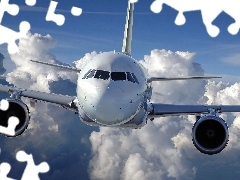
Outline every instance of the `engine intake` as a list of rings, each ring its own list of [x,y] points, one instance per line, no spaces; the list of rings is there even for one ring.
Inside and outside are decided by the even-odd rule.
[[[0,126],[7,127],[8,125],[8,119],[12,116],[14,116],[18,118],[19,120],[19,124],[16,126],[15,131],[15,136],[17,136],[23,133],[27,127],[29,123],[30,117],[29,109],[28,108],[26,104],[20,100],[16,99],[7,99],[8,103],[9,101],[9,106],[8,110],[4,111],[0,110]]]
[[[224,149],[227,144],[229,136],[227,123],[221,118],[217,116],[211,115],[206,115],[197,120],[193,127],[192,132],[192,137],[193,143],[197,149],[201,152],[205,154],[210,154],[208,155],[216,154],[220,152]]]

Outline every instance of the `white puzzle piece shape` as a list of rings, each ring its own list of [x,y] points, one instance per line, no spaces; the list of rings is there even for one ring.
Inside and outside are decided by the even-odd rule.
[[[50,1],[50,5],[46,16],[46,21],[51,21],[55,22],[58,26],[62,26],[64,24],[65,20],[65,19],[64,15],[60,14],[55,14],[55,12],[58,2],[54,1]]]
[[[15,136],[15,129],[16,127],[19,123],[19,119],[17,117],[11,116],[8,120],[8,127],[6,127],[0,126],[0,133],[8,136]],[[0,110],[5,111],[7,111],[9,107],[9,103],[8,101],[3,99],[2,101],[1,99],[0,106]],[[1,121],[1,117],[0,119]]]
[[[0,166],[0,180],[16,180],[8,177],[7,176],[9,172],[10,172],[11,168],[10,164],[3,162],[5,163],[1,163]]]
[[[184,15],[182,14],[185,12],[200,10],[202,15],[202,19],[207,31],[210,36],[215,37],[219,34],[220,31],[218,27],[212,24],[219,14],[223,12],[227,13],[230,16],[235,20],[235,23],[231,24],[228,28],[228,32],[233,35],[237,34],[239,32],[240,26],[240,13],[239,9],[240,5],[240,0],[210,0],[212,1],[206,0],[181,0],[183,1],[175,0],[155,0],[151,5],[150,9],[155,13],[160,13],[162,9],[162,5],[165,4],[171,7],[179,12],[175,20],[175,24],[177,25],[181,25],[185,24],[186,20]]]
[[[25,36],[30,29],[30,25],[28,22],[24,21],[21,22],[19,28],[20,31],[18,32],[13,31],[13,30],[1,25],[2,19],[3,17],[5,12],[8,12],[10,15],[15,16],[19,13],[19,6],[15,4],[9,4],[9,0],[1,0],[0,3],[0,43],[1,44],[7,43],[8,45],[8,52],[11,54],[18,52],[18,48],[16,43],[15,41]],[[25,0],[29,3],[31,1],[29,0]]]
[[[45,173],[49,171],[50,169],[50,168],[47,162],[43,162],[38,165],[35,165],[32,155],[33,154],[28,154],[23,151],[19,151],[16,155],[16,159],[20,162],[27,162],[27,165],[22,176],[22,179],[20,180],[29,180],[29,177],[31,177],[31,180],[40,180],[38,175],[40,174],[38,173]]]

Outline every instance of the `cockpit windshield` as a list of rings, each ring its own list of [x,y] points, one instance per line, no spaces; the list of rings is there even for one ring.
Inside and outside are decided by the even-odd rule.
[[[90,69],[84,76],[82,79],[86,79],[94,77],[94,75],[96,71],[97,70]]]
[[[97,78],[97,79],[108,80],[109,78],[114,81],[130,81],[130,82],[139,84],[139,82],[137,78],[134,73],[126,72],[112,72],[101,70],[90,69],[83,77],[82,79]]]
[[[108,71],[98,70],[97,70],[94,77],[95,78],[106,80],[108,80],[110,76],[110,73]]]
[[[133,73],[128,72],[126,73],[127,77],[127,80],[134,83],[137,81],[133,78]]]
[[[126,80],[126,73],[124,72],[111,72],[111,80],[112,80],[116,81],[123,80],[121,81]]]

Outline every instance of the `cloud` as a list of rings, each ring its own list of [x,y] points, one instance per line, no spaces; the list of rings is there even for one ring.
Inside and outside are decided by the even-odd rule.
[[[196,76],[200,76],[204,75],[204,71],[198,63],[192,62],[195,55],[194,53],[184,52],[175,52],[164,50],[152,50],[150,55],[145,55],[144,60],[139,61],[147,70],[148,68],[148,72],[151,76],[170,77],[177,77]],[[199,100],[203,95],[206,83],[206,81],[173,81],[169,82],[153,82],[153,94],[152,101],[156,102],[173,103],[184,104],[182,103],[194,104],[199,101]],[[192,88],[188,88],[188,91],[186,91],[186,87],[191,87]],[[200,92],[197,95],[196,92]]]
[[[226,57],[222,58],[222,61],[229,64],[234,65],[240,66],[240,60],[239,62],[240,56],[240,54],[233,54],[233,55]]]
[[[0,75],[3,75],[6,71],[6,70],[3,66],[3,62],[4,58],[3,54],[0,53]]]
[[[131,130],[100,128],[100,132],[96,132],[92,133],[90,139],[92,144],[94,157],[90,163],[91,175],[91,179],[117,179],[120,177],[123,179],[162,179],[173,178],[182,179],[188,177],[193,180],[195,174],[194,167],[184,156],[181,148],[175,148],[184,145],[188,149],[196,151],[192,145],[190,138],[192,125],[187,118],[169,117],[157,119],[153,122],[149,121],[146,126],[139,130]],[[152,76],[168,76],[173,77],[193,75],[203,75],[204,71],[199,64],[193,62],[194,54],[186,52],[174,52],[163,50],[152,50],[150,55],[146,55],[140,62],[144,67],[148,69],[148,73]],[[153,83],[153,97],[151,101],[165,103],[173,103],[182,104],[186,103],[195,104],[204,94],[204,89],[207,81],[177,81],[164,83],[156,82]],[[172,144],[180,136],[184,136],[181,143]],[[177,133],[181,130],[182,135]]]
[[[219,154],[211,156],[201,154],[192,144],[191,135],[192,127],[195,120],[195,116],[164,117],[160,118],[156,118],[153,122],[149,121],[147,125],[139,130],[133,130],[105,128],[100,128],[100,132],[93,132],[90,137],[92,148],[93,158],[90,162],[90,174],[91,179],[121,179],[125,180],[132,179],[210,179],[219,179],[234,178],[238,176],[238,157],[237,148],[239,151],[239,119],[238,114],[227,113],[220,116],[227,120],[230,128],[230,138],[228,146]],[[240,84],[237,83],[231,86],[227,83],[201,80],[193,81],[159,82],[153,82],[153,96],[152,101],[162,103],[191,104],[196,104],[200,103],[207,104],[240,104],[239,92]],[[150,54],[145,56],[140,62],[148,71],[151,76],[178,76],[197,76],[204,75],[204,71],[201,66],[193,61],[194,54],[187,52],[175,52],[164,50],[152,50]]]
[[[35,109],[30,107],[31,119],[29,126],[22,136],[15,138],[0,137],[1,147],[0,162],[9,162],[12,167],[9,177],[17,179],[22,175],[25,165],[16,161],[15,156],[17,151],[22,150],[33,154],[36,165],[46,160],[50,166],[50,172],[40,175],[40,179],[105,179],[139,180],[152,179],[230,179],[237,179],[239,170],[240,129],[240,118],[238,113],[225,113],[221,115],[229,123],[230,137],[228,145],[220,154],[212,156],[204,155],[197,151],[192,143],[191,136],[192,127],[195,120],[195,116],[182,116],[157,118],[153,121],[149,121],[147,125],[140,129],[99,128],[84,125],[75,114],[64,109],[43,103],[38,103]],[[61,64],[50,50],[55,47],[56,41],[49,35],[43,36],[39,34],[33,34],[29,33],[27,37],[19,41],[20,53],[12,55],[12,59],[17,67],[7,75],[7,80],[0,80],[2,84],[12,84],[25,88],[47,92],[75,95],[77,74],[68,71],[29,62],[30,59]],[[240,104],[240,84],[236,83],[232,85],[228,83],[202,80],[187,81],[153,82],[153,102],[183,104]],[[147,70],[151,76],[177,77],[188,76],[204,76],[204,70],[200,64],[194,62],[195,53],[186,52],[176,52],[155,49],[139,61]],[[73,62],[72,65],[80,69],[93,57],[99,54],[94,51]],[[6,98],[7,94],[0,94],[1,98]],[[22,99],[28,104],[28,99]]]
[[[22,150],[26,151],[28,153],[32,153],[36,164],[46,161],[50,166],[50,170],[48,173],[39,175],[41,179],[62,179],[63,177],[67,177],[71,179],[88,179],[88,166],[85,165],[90,159],[90,143],[87,137],[89,137],[91,132],[98,129],[96,127],[86,126],[80,121],[78,116],[71,112],[62,108],[47,104],[38,102],[35,109],[29,106],[29,99],[23,98],[29,107],[31,112],[31,119],[28,128],[23,134],[24,135],[14,138],[0,137],[0,143],[1,152],[0,156],[1,162],[7,162],[11,164],[12,168],[9,177],[16,179],[20,179],[24,169],[25,165],[16,161],[15,156],[17,151]],[[39,34],[33,34],[29,33],[26,38],[21,39],[19,42],[19,46],[20,52],[11,56],[11,58],[16,65],[16,67],[11,73],[7,74],[7,82],[0,80],[2,84],[13,84],[19,87],[51,93],[57,93],[71,95],[76,95],[76,86],[77,74],[57,68],[37,64],[29,61],[31,59],[54,63],[63,64],[56,59],[55,55],[51,53],[51,49],[54,48],[56,41],[49,35],[43,36]],[[10,97],[7,94],[1,93],[1,98]],[[81,68],[81,63],[75,62]],[[85,60],[88,55],[86,55]]]

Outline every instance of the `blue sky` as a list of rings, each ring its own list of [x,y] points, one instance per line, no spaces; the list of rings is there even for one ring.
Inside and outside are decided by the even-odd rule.
[[[26,164],[17,163],[14,156],[19,149],[32,153],[37,165],[45,159],[51,167],[50,173],[42,175],[47,179],[89,179],[89,174],[102,175],[102,179],[115,179],[111,175],[117,177],[134,173],[144,170],[149,177],[144,179],[154,179],[159,176],[163,179],[184,179],[188,178],[193,179],[233,179],[239,176],[239,146],[240,125],[239,117],[231,114],[223,115],[228,120],[230,135],[230,140],[228,145],[222,153],[211,157],[202,154],[196,150],[191,141],[191,129],[196,117],[167,117],[153,121],[149,121],[147,126],[140,130],[136,130],[108,128],[102,128],[87,126],[80,121],[78,116],[69,111],[43,103],[37,103],[36,109],[31,109],[31,120],[29,128],[19,138],[12,138],[0,137],[1,147],[1,162],[8,162],[14,167],[9,177],[16,179],[21,176]],[[59,61],[70,63],[81,58],[87,53],[94,51],[121,51],[127,4],[127,0],[60,0],[57,9],[57,13],[62,13],[66,18],[65,24],[59,27],[55,23],[44,21],[50,0],[37,0],[37,4],[33,7],[27,7],[23,0],[10,0],[11,3],[19,4],[21,8],[19,15],[14,18],[6,13],[1,24],[17,31],[20,21],[27,20],[32,24],[31,32],[44,35],[49,34],[56,40],[56,47],[51,51]],[[215,38],[209,36],[202,22],[200,11],[185,13],[186,19],[186,24],[182,26],[177,26],[173,23],[178,12],[165,5],[161,14],[155,14],[150,11],[150,6],[153,0],[139,0],[135,7],[132,54],[136,59],[141,60],[154,49],[165,49],[173,51],[188,51],[196,53],[195,61],[200,63],[207,74],[225,74],[239,76],[239,35],[233,36],[226,31],[228,26],[234,20],[225,14],[221,14],[214,22],[221,30],[220,35]],[[215,84],[211,81],[189,81],[185,83],[173,82],[161,84],[154,83],[155,102],[185,104],[207,103],[206,96],[212,104],[240,104],[240,83],[229,87],[223,83]],[[71,79],[62,79],[73,75],[66,75],[57,70],[44,71],[32,64],[27,63],[21,53],[15,60],[16,63],[23,62],[7,79],[9,83],[26,88],[30,87],[37,90],[48,90],[53,93],[68,94],[75,93],[76,88]],[[197,75],[201,69],[189,62],[183,64],[178,72],[183,73],[193,70]],[[74,17],[69,13],[72,6],[83,8],[83,14],[78,17]],[[178,70],[170,67],[181,58],[173,55],[172,63],[166,63],[169,70],[168,75],[173,75]],[[5,64],[9,70],[12,66],[7,55],[6,45],[1,45],[0,50],[6,57]],[[131,166],[131,162],[136,163],[138,169],[126,168]],[[153,58],[148,67],[155,67],[156,63]],[[156,75],[161,75],[165,71],[161,70]],[[5,99],[6,94],[0,93],[1,97]],[[231,65],[230,60],[236,64]],[[29,69],[24,67],[29,65]],[[154,74],[157,69],[153,69]]]
[[[239,72],[240,61],[238,61],[240,47],[239,42],[240,32],[236,35],[232,35],[228,33],[227,28],[235,20],[223,12],[212,22],[220,28],[220,33],[215,39],[209,36],[202,21],[201,12],[197,11],[185,13],[186,23],[182,26],[175,25],[174,21],[177,15],[177,11],[166,5],[163,6],[163,11],[159,14],[155,14],[150,10],[150,6],[153,1],[141,0],[135,4],[132,50],[132,56],[138,60],[143,59],[144,55],[149,54],[152,49],[165,49],[173,51],[187,51],[196,53],[195,61],[200,63],[207,74],[224,74],[238,76]],[[50,1],[47,0],[43,1],[38,0],[34,7],[27,7],[24,0],[10,0],[10,3],[15,3],[21,6],[20,13],[15,17],[11,16],[6,13],[1,24],[17,31],[19,23],[24,20],[30,21],[31,27],[31,33],[39,33],[43,35],[49,34],[57,41],[56,46],[52,51],[58,60],[68,63],[81,58],[86,53],[94,51],[110,51],[112,50],[121,51],[122,42],[127,4],[127,0],[122,1],[118,0],[113,1],[109,0],[102,1],[96,0],[87,1],[79,0],[68,0],[70,1],[59,0],[56,13],[62,13],[66,18],[64,26],[58,26],[53,22],[46,22],[45,17]],[[71,16],[70,10],[72,6],[82,7],[84,13],[78,17]],[[7,58],[6,45],[0,45],[0,50]]]

